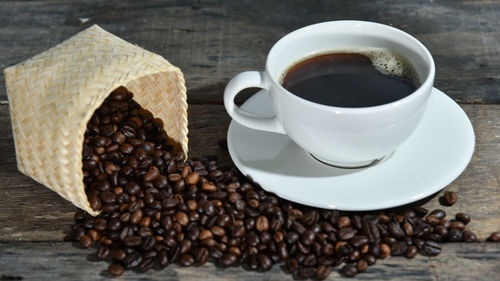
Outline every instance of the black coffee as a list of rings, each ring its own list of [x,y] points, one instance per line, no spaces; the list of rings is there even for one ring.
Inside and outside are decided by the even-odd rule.
[[[297,96],[316,103],[332,106],[345,107],[366,107],[386,104],[403,98],[415,91],[418,85],[414,76],[414,70],[404,58],[386,49],[376,49],[365,54],[359,53],[335,53],[320,55],[301,62],[293,66],[287,71],[282,83],[285,88]]]

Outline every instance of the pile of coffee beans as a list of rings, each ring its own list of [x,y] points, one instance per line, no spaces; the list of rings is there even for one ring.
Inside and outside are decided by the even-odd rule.
[[[183,153],[174,153],[161,122],[132,100],[132,94],[124,88],[119,88],[110,95],[89,121],[84,143],[83,156],[84,181],[89,201],[93,209],[103,211],[99,216],[93,217],[82,211],[75,213],[75,223],[68,238],[86,248],[93,246],[97,247],[96,258],[111,262],[108,270],[111,275],[118,276],[126,269],[144,272],[153,269],[160,269],[172,264],[183,266],[202,265],[210,261],[221,267],[237,266],[241,265],[250,270],[268,271],[277,263],[284,263],[284,269],[295,277],[325,279],[334,266],[341,266],[341,274],[350,277],[362,272],[381,259],[391,256],[415,257],[418,253],[429,256],[439,255],[441,248],[438,242],[477,242],[476,234],[465,229],[471,218],[463,212],[447,220],[445,211],[440,209],[430,212],[422,207],[410,208],[399,212],[351,213],[312,208],[281,199],[261,189],[230,167],[218,166],[215,157],[208,156],[185,161]]]

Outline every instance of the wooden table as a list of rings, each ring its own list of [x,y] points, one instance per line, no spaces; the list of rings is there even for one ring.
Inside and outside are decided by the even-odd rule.
[[[473,219],[469,226],[483,241],[489,233],[500,229],[500,0],[468,1],[449,0],[387,1],[378,0],[348,1],[310,1],[302,0],[274,1],[121,1],[114,3],[103,1],[74,2],[61,0],[43,2],[0,1],[0,69],[20,62],[58,43],[94,23],[129,41],[162,55],[183,70],[187,81],[189,107],[190,155],[217,154],[221,162],[231,163],[227,152],[219,148],[218,139],[224,139],[230,119],[222,106],[222,92],[227,81],[240,71],[263,69],[266,54],[275,41],[290,31],[312,23],[342,19],[359,19],[385,23],[406,31],[420,39],[433,54],[437,67],[436,86],[459,103],[472,121],[476,134],[476,149],[471,162],[463,174],[444,190],[455,190],[461,198],[456,205],[445,210],[450,214],[465,210]],[[89,261],[90,250],[81,250],[61,240],[71,224],[75,207],[53,192],[17,172],[3,76],[0,75],[0,219],[0,280],[42,279],[81,280],[105,279],[106,263]],[[356,278],[395,280],[498,280],[500,273],[500,243],[444,244],[442,254],[433,258],[419,256],[412,260],[394,257],[380,262]],[[221,280],[292,279],[277,267],[265,274],[246,271],[240,268],[220,269],[210,264],[199,268],[181,268],[173,265],[162,271],[152,271],[145,274],[126,272],[120,279],[191,280]],[[435,196],[424,205],[429,208],[439,207]],[[340,277],[335,270],[328,279],[332,280]]]

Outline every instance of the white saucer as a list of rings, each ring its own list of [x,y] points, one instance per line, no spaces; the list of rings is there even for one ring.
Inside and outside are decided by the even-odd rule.
[[[333,167],[320,163],[298,146],[288,136],[249,129],[233,121],[229,127],[227,140],[230,154],[234,162],[243,174],[247,175],[266,190],[274,193],[283,198],[303,204],[322,208],[357,211],[389,208],[413,202],[426,197],[444,188],[459,176],[469,163],[474,150],[475,138],[471,123],[464,111],[450,98],[439,90],[434,88],[422,120],[412,135],[399,149],[386,159],[370,167],[355,169],[345,169]],[[269,95],[262,90],[245,102],[242,108],[247,111],[272,116],[273,112]]]

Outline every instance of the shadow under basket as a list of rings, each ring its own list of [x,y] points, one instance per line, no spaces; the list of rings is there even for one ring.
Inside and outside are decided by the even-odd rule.
[[[52,48],[25,61],[4,70],[16,153],[17,164],[19,171],[58,193],[78,207],[93,215],[100,213],[91,209],[84,189],[82,167],[82,150],[86,126],[94,112],[114,89],[123,86],[133,93],[135,101],[163,121],[165,130],[176,146],[175,150],[188,153],[186,88],[182,72],[161,56],[131,44],[94,25]]]

